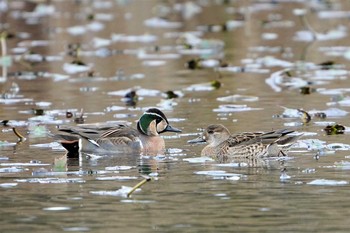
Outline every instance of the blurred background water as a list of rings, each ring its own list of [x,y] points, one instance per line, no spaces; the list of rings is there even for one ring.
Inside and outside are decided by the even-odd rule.
[[[64,231],[91,232],[290,232],[349,232],[347,217],[349,213],[349,145],[348,124],[349,98],[348,63],[350,47],[348,34],[350,6],[348,1],[256,1],[208,0],[176,1],[90,0],[12,1],[0,0],[0,28],[2,44],[2,67],[0,115],[3,124],[0,139],[1,232],[60,232]],[[56,127],[63,124],[76,125],[75,117],[86,123],[126,121],[134,126],[140,115],[149,107],[158,107],[165,113],[172,125],[183,130],[180,134],[164,134],[168,153],[154,157],[146,157],[138,155],[101,155],[81,154],[79,158],[67,158],[65,152],[48,134],[57,132]],[[197,136],[201,129],[212,123],[222,123],[233,132],[252,131],[264,131],[281,128],[292,128],[304,135],[283,163],[273,160],[224,166],[200,157],[200,152],[204,145],[188,145],[187,141]],[[119,192],[124,186],[132,187],[143,179],[141,175],[149,175],[153,178],[129,198]],[[324,128],[337,124],[344,126],[343,130],[327,134]],[[311,122],[304,122],[298,108],[311,114]],[[27,139],[19,142],[12,130],[13,126]],[[137,97],[126,103],[124,96],[134,90]],[[176,94],[176,98],[169,98],[168,90]],[[319,117],[321,112],[327,117]]]

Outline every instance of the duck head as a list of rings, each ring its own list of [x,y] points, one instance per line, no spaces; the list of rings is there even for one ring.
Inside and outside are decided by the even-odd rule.
[[[150,108],[142,115],[137,124],[137,128],[139,132],[145,135],[155,136],[162,133],[167,132],[181,132],[181,130],[171,126],[163,112],[158,109],[154,108]]]
[[[212,124],[214,125],[209,125],[204,131],[202,134],[202,135],[195,139],[187,141],[189,142],[187,143],[202,143],[206,142],[214,146],[218,145],[226,140],[230,137],[230,133],[228,129],[224,126],[220,124]]]

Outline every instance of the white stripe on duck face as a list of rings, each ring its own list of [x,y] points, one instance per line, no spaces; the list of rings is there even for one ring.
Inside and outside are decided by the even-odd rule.
[[[146,112],[142,115],[149,115],[156,116],[160,118],[166,122],[168,121],[162,116],[156,113],[150,112]]]
[[[168,123],[167,119],[160,115],[156,113],[150,112],[145,112],[144,115],[148,115],[155,116],[160,119],[162,120],[160,121],[154,120],[156,121],[156,125],[155,126],[157,134],[160,132],[163,132],[167,127],[169,123]],[[151,127],[151,124],[150,125]],[[154,135],[154,132],[153,133]]]
[[[159,133],[157,132],[161,132],[167,127],[168,123],[165,117],[157,113],[151,112],[145,112],[140,118],[138,122],[139,127],[142,132],[147,135],[147,134],[156,135]],[[154,125],[152,125],[152,122],[154,122]]]

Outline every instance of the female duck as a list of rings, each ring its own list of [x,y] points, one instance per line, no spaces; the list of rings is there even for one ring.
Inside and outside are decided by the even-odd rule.
[[[69,134],[63,134],[55,135],[55,137],[59,139],[61,144],[72,155],[80,152],[78,151],[104,153],[129,152],[142,152],[146,154],[156,154],[164,152],[165,148],[164,139],[158,135],[165,132],[180,132],[182,131],[171,126],[163,112],[156,108],[152,108],[144,112],[137,123],[137,130],[124,124],[119,124],[112,127],[94,127],[82,125],[78,127],[60,127],[59,130]]]
[[[206,156],[213,157],[220,162],[229,162],[234,159],[243,158],[254,158],[285,155],[283,151],[289,148],[302,135],[287,135],[295,131],[292,130],[284,129],[263,133],[253,133],[249,132],[231,135],[228,129],[224,126],[220,124],[214,124],[208,126],[201,136],[199,138],[188,141],[191,143],[207,142],[208,144],[201,152],[201,156]]]

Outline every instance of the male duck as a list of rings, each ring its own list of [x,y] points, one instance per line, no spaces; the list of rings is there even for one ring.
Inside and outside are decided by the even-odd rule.
[[[283,151],[289,149],[301,135],[287,135],[295,131],[292,130],[284,129],[263,133],[262,132],[256,133],[249,132],[231,135],[229,130],[224,126],[220,124],[214,124],[208,126],[199,138],[188,141],[190,143],[208,142],[208,145],[202,150],[201,155],[215,158],[218,161],[223,163],[242,158],[259,158],[264,157],[286,155]]]
[[[163,112],[155,108],[150,108],[141,116],[137,123],[137,130],[124,124],[119,124],[115,126],[99,127],[83,126],[71,127],[63,126],[58,129],[69,134],[57,134],[55,136],[71,155],[77,154],[79,151],[103,153],[130,152],[142,152],[146,154],[157,154],[163,152],[165,149],[165,143],[163,138],[158,135],[165,132],[180,132],[182,131],[171,126]]]

